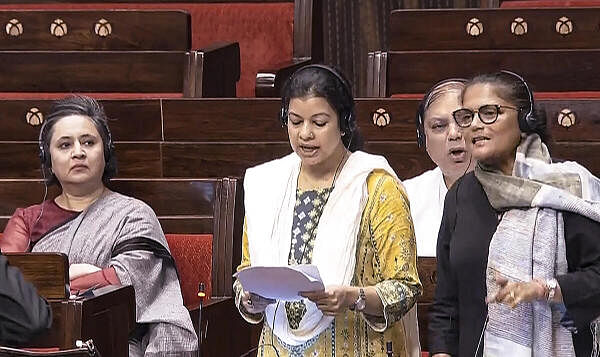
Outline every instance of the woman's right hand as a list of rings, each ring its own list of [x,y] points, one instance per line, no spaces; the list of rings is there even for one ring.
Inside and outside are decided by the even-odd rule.
[[[263,313],[268,305],[276,302],[276,300],[262,297],[262,296],[248,292],[249,291],[243,291],[241,302],[245,310],[249,313],[254,314],[258,314]]]

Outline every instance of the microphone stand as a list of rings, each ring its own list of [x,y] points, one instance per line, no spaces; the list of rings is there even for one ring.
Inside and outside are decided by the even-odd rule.
[[[386,353],[387,357],[393,357],[393,354],[392,341],[388,341],[387,343],[386,341]]]
[[[200,299],[199,303],[198,320],[198,357],[202,357],[202,346],[203,342],[202,323],[202,315],[203,301],[206,295],[205,292],[205,284],[203,283],[199,283],[198,292],[198,294],[197,294]]]

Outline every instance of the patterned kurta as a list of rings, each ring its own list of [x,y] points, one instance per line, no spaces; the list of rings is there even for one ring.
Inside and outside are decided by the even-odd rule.
[[[384,316],[378,317],[348,310],[338,315],[329,327],[316,338],[300,346],[287,346],[272,334],[268,324],[264,324],[257,356],[276,356],[275,347],[280,356],[386,356],[386,342],[393,342],[394,356],[406,356],[405,332],[401,323],[397,323],[415,303],[422,290],[416,267],[416,246],[407,197],[402,187],[384,170],[375,170],[367,177],[368,200],[362,216],[356,254],[357,259],[352,286],[375,286],[384,307]],[[298,191],[292,230],[292,242],[288,264],[307,263],[311,261],[313,244],[316,236],[318,222],[329,193],[329,189],[308,191]],[[237,305],[242,315],[249,323],[261,323],[264,314],[248,314],[241,305],[242,285],[237,280],[234,284]],[[301,302],[280,303],[278,309],[285,309],[290,323],[302,315]],[[244,228],[243,241],[243,256],[238,271],[250,265],[248,237]]]

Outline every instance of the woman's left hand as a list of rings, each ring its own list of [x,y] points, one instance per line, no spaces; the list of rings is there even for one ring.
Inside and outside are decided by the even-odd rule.
[[[357,298],[357,294],[351,286],[329,286],[324,289],[326,290],[307,292],[301,292],[300,295],[308,299],[317,305],[324,315],[329,316],[333,316],[345,312],[351,304],[355,302]]]
[[[527,282],[511,282],[506,278],[496,274],[496,282],[500,288],[496,294],[488,297],[485,302],[490,303],[494,302],[499,303],[504,303],[508,305],[512,308],[516,307],[520,303],[533,301],[543,299],[545,295],[545,289],[540,283],[534,280]]]

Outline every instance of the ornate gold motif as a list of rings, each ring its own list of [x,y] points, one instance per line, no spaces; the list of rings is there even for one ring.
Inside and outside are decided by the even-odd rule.
[[[95,34],[99,36],[100,37],[105,37],[109,36],[112,32],[112,27],[110,23],[106,19],[102,18],[96,22],[96,23],[94,27]]]
[[[484,30],[484,28],[482,22],[477,18],[472,18],[467,22],[466,27],[466,32],[471,36],[476,37],[482,34]]]
[[[58,18],[54,20],[50,26],[50,33],[58,38],[60,38],[68,34],[68,29],[67,25],[62,19]]]
[[[567,35],[573,32],[573,23],[568,17],[564,16],[557,20],[555,27],[556,32],[561,35]]]
[[[23,32],[23,26],[18,19],[13,18],[6,24],[5,28],[7,35],[16,37],[21,35]]]
[[[32,107],[25,115],[26,121],[29,125],[33,126],[37,126],[42,124],[44,120],[44,117],[42,112],[36,107]]]
[[[517,36],[525,35],[528,31],[528,25],[526,21],[522,18],[521,17],[517,17],[512,21],[511,26],[511,33]]]
[[[568,108],[563,108],[558,114],[558,121],[559,125],[565,128],[568,128],[576,124],[576,116],[574,112],[573,112]]]
[[[385,127],[390,124],[391,119],[391,115],[384,108],[380,108],[373,112],[372,117],[373,124],[379,127]]]

